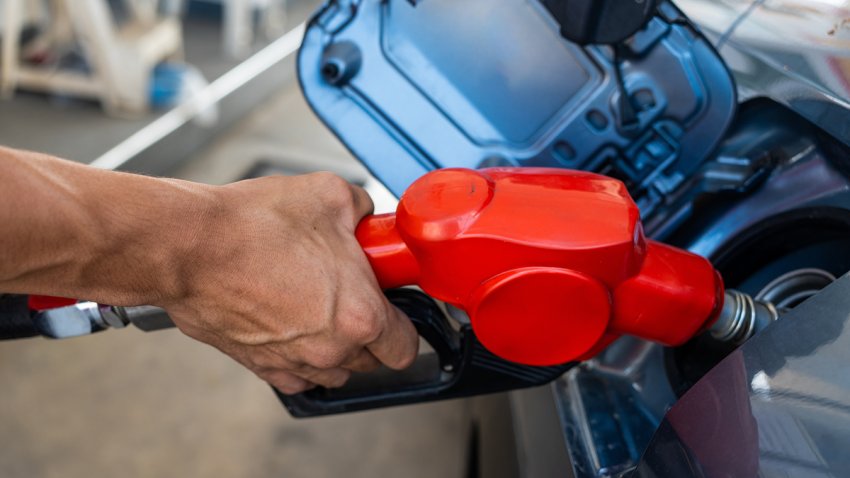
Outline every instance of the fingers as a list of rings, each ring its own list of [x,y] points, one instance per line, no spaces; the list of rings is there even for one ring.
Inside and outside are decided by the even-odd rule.
[[[344,385],[351,375],[351,371],[340,368],[322,369],[309,369],[303,372],[299,372],[302,378],[308,381],[322,386],[328,388],[338,388]]]
[[[283,393],[289,395],[300,393],[315,387],[315,384],[308,381],[289,372],[281,370],[276,370],[268,372],[256,374],[262,379]]]
[[[354,202],[354,207],[358,220],[374,211],[374,205],[372,200],[368,193],[362,188],[353,184],[349,184],[352,194]]]
[[[337,388],[342,386],[348,381],[352,371],[341,368],[337,368],[321,370],[310,367],[304,367],[297,372],[292,372],[285,370],[275,370],[259,372],[257,374],[259,377],[285,394],[297,394],[313,388],[318,384],[326,388]]]
[[[380,292],[354,234],[358,221],[374,211],[373,202],[365,190],[327,172],[298,177],[269,179],[232,185],[226,190],[227,207],[221,221],[239,225],[253,233],[247,238],[222,232],[222,237],[239,239],[232,244],[213,244],[216,256],[226,260],[206,261],[216,266],[200,272],[196,284],[216,284],[207,288],[211,292],[197,299],[198,318],[182,326],[232,356],[284,393],[299,393],[318,384],[327,387],[341,387],[353,372],[369,372],[383,364],[396,369],[406,367],[415,359],[419,339],[408,318],[389,304]],[[262,278],[236,295],[217,288],[233,277]]]
[[[371,343],[367,345],[367,349],[381,362],[390,368],[398,370],[403,369],[412,364],[417,355],[419,339],[415,328],[409,318],[402,312],[385,300],[387,311],[387,320],[384,328],[378,338]]]
[[[370,372],[380,367],[381,363],[369,350],[362,349],[355,357],[345,362],[341,367],[355,372]]]

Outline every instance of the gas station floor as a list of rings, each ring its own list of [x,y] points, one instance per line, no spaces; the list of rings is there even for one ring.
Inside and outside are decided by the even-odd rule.
[[[456,401],[300,421],[290,418],[266,385],[224,355],[173,330],[150,333],[127,329],[106,331],[98,335],[61,341],[34,339],[0,343],[0,444],[0,477],[24,477],[244,477],[457,477],[462,476],[465,465],[469,410],[466,402]],[[261,161],[264,167],[286,171],[335,170],[353,180],[366,181],[383,211],[393,206],[390,200],[311,113],[293,83],[176,171],[175,176],[213,183],[228,182],[245,176]],[[101,134],[94,127],[86,135]]]

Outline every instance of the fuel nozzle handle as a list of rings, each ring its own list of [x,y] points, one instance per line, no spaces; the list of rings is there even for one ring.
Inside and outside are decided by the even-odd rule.
[[[431,296],[467,311],[474,331],[481,343],[496,355],[513,362],[531,365],[550,365],[588,358],[625,333],[667,345],[679,345],[712,326],[723,306],[724,289],[721,278],[706,258],[644,238],[638,209],[621,181],[592,173],[546,168],[494,168],[481,170],[447,169],[430,172],[413,183],[401,198],[396,213],[366,217],[357,228],[357,236],[383,288],[417,285]]]

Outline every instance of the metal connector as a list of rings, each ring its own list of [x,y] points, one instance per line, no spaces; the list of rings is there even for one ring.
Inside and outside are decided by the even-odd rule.
[[[124,323],[129,323],[133,325],[137,328],[146,332],[176,327],[174,323],[164,309],[154,306],[142,305],[144,306],[122,307],[111,307],[113,313],[119,316]]]
[[[101,305],[93,302],[81,302],[70,306],[44,310],[35,314],[33,320],[40,334],[49,338],[60,339],[92,334],[110,328],[123,328],[130,324],[143,331],[150,331],[173,327],[176,326],[163,308],[151,306],[143,306],[125,307]]]
[[[734,290],[726,290],[724,304],[717,320],[710,329],[711,335],[717,340],[738,345],[742,344],[756,333],[777,319],[779,315],[777,310],[772,303],[754,299],[747,294]]]

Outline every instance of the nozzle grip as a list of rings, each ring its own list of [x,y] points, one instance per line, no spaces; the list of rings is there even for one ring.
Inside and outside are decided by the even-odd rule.
[[[400,235],[396,225],[396,214],[383,214],[366,216],[358,225],[355,234],[368,259],[382,289],[387,289],[416,284],[419,277],[419,266],[416,259]]]
[[[462,325],[458,331],[452,328],[442,311],[430,297],[416,290],[398,289],[386,292],[389,300],[409,316],[420,334],[436,352],[432,355],[421,355],[410,369],[402,372],[383,370],[367,374],[355,374],[344,387],[336,389],[319,388],[295,395],[285,395],[275,390],[282,403],[294,417],[312,417],[477,395],[542,385],[556,379],[575,364],[573,363],[547,367],[526,366],[506,361],[487,351],[478,341],[469,325]]]

